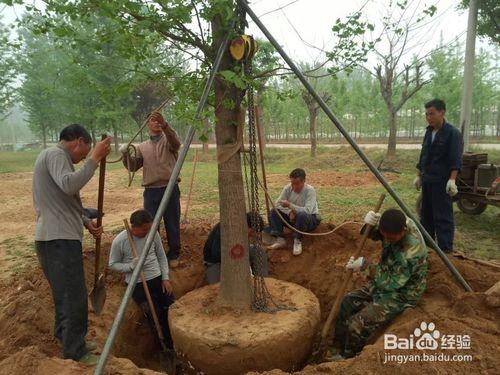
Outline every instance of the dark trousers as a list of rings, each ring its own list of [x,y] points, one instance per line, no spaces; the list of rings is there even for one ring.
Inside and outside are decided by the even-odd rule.
[[[165,344],[169,349],[173,349],[173,344],[169,328],[168,315],[169,308],[175,301],[174,296],[163,292],[162,289],[162,280],[161,275],[155,278],[147,281],[147,283],[149,290],[162,331],[165,340]],[[149,307],[143,285],[142,283],[137,283],[132,295],[134,300],[146,314],[148,321],[155,333],[156,338],[156,330],[152,316]]]
[[[51,288],[55,309],[54,335],[62,344],[64,358],[77,360],[86,354],[85,339],[87,331],[87,292],[84,275],[81,242],[77,240],[54,240],[50,241],[35,241],[36,250],[40,264]]]
[[[171,196],[166,209],[163,215],[163,219],[167,236],[169,250],[166,257],[170,260],[179,258],[180,254],[180,217],[181,213],[180,202],[180,191],[177,183],[173,189]],[[150,213],[154,217],[159,207],[161,200],[166,189],[166,187],[161,188],[146,188],[143,195],[144,199],[144,209]]]
[[[320,222],[315,214],[310,214],[302,212],[299,212],[296,214],[294,223],[292,223],[290,217],[286,214],[280,211],[281,216],[291,225],[295,228],[303,232],[310,232],[316,228]],[[275,209],[271,209],[269,217],[270,231],[269,229],[270,234],[274,236],[279,236],[283,234],[284,224]],[[299,234],[301,233],[294,232],[294,238],[301,239],[303,235]]]
[[[454,223],[452,199],[446,192],[446,181],[436,182],[429,182],[424,180],[422,187],[422,200],[421,223],[429,234],[436,239],[439,246],[444,252],[451,252],[453,249],[454,227]]]
[[[353,357],[362,350],[366,343],[377,329],[387,324],[391,321],[400,313],[405,309],[402,306],[397,304],[387,306],[374,303],[369,287],[365,287],[351,292],[346,295],[342,301],[335,328],[335,337],[334,346],[340,349],[340,354],[347,358]]]

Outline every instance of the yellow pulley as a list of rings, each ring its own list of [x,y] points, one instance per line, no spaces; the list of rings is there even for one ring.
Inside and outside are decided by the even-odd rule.
[[[237,61],[248,60],[253,58],[258,49],[258,44],[252,36],[248,35],[241,35],[231,41],[230,48],[230,52],[232,57]]]

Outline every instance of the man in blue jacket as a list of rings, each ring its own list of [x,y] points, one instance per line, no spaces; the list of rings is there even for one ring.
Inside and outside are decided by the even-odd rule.
[[[424,136],[419,162],[416,166],[418,170],[414,183],[417,190],[422,189],[422,199],[421,222],[428,233],[437,239],[438,246],[445,252],[452,253],[453,247],[454,227],[452,197],[457,194],[456,178],[461,166],[462,143],[460,131],[447,122],[444,117],[446,110],[445,102],[440,99],[433,99],[425,104],[426,118],[429,125]]]

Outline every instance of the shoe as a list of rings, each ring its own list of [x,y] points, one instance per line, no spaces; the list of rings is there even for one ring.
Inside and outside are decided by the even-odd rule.
[[[88,352],[90,352],[96,350],[98,347],[97,343],[96,343],[93,341],[86,341],[85,345]]]
[[[180,263],[179,260],[175,259],[169,261],[169,266],[170,268],[174,268],[178,267]]]
[[[282,248],[286,246],[286,240],[282,237],[277,237],[275,241],[272,245],[268,246],[268,249],[272,250],[277,249],[278,249]]]
[[[302,245],[301,240],[297,239],[294,239],[293,250],[293,255],[297,256],[301,254],[302,252]]]
[[[87,353],[78,360],[78,362],[88,366],[93,366],[97,364],[99,360],[100,356],[91,353]]]
[[[96,350],[97,348],[98,350],[98,344],[93,341],[85,341],[85,347],[87,352],[91,352]],[[62,340],[56,338],[57,340],[58,346],[62,348]]]

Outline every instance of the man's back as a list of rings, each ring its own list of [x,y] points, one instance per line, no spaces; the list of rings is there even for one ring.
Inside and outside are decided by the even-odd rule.
[[[89,159],[79,171],[75,172],[71,158],[69,154],[61,144],[42,151],[36,160],[33,175],[33,198],[36,214],[36,224],[35,241],[49,241],[57,239],[82,240],[83,235],[82,212],[82,206],[79,194],[79,190],[90,180],[97,166],[93,160]]]

